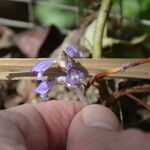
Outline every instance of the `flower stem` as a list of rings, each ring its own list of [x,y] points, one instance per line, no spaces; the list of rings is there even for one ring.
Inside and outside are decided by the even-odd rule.
[[[107,16],[109,12],[111,6],[112,0],[102,0],[101,2],[101,6],[99,11],[98,16],[95,27],[94,36],[93,54],[93,57],[96,58],[100,58],[102,55],[102,51],[103,35],[104,29],[106,21]]]
[[[80,84],[80,86],[75,88],[76,94],[78,95],[79,99],[83,104],[84,106],[85,104],[85,106],[89,104],[88,98],[87,98],[85,93],[85,89],[83,89],[83,88]]]

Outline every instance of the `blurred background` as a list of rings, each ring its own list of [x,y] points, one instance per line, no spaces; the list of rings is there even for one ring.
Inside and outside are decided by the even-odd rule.
[[[57,48],[63,40],[66,35],[73,29],[81,29],[83,30],[89,28],[88,30],[80,42],[80,44],[91,52],[92,46],[92,42],[93,30],[94,26],[91,25],[94,21],[97,15],[98,10],[100,6],[100,0],[0,0],[0,25],[7,26],[14,32],[18,34],[24,31],[35,31],[40,38],[44,40],[44,37],[47,37],[47,30],[51,29],[51,34],[55,33],[55,43],[53,42],[49,43],[48,46],[51,50]],[[111,10],[107,24],[107,29],[105,35],[103,44],[104,48],[109,48],[109,50],[104,50],[103,55],[106,57],[140,57],[149,56],[149,49],[150,17],[149,11],[150,9],[150,0],[113,0],[113,2]],[[21,40],[19,35],[15,44],[22,52],[27,51],[27,45],[24,51],[24,48],[23,41],[27,40]],[[127,52],[121,49],[127,49],[128,46],[132,47],[132,52],[130,49],[130,53],[125,53]],[[31,47],[32,50],[38,47],[38,45]],[[45,57],[43,53],[39,57]],[[53,43],[52,48],[51,47],[51,43]],[[35,57],[32,55],[28,57]],[[1,27],[1,32],[3,30]],[[31,35],[34,36],[35,33]]]

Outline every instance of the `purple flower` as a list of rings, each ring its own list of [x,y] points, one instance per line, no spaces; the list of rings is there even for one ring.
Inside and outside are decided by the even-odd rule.
[[[43,77],[43,73],[47,70],[55,63],[57,62],[54,60],[45,60],[43,61],[42,61],[36,64],[31,71],[31,72],[35,72],[38,73],[37,76],[38,80],[43,81],[44,81]]]
[[[62,76],[56,77],[49,81],[44,81],[43,76],[43,75],[45,72],[46,71],[54,65],[54,64],[59,62],[61,65],[61,62],[65,63],[64,62],[63,60],[45,60],[36,64],[31,71],[37,73],[37,76],[38,80],[42,81],[36,89],[34,89],[34,93],[35,92],[41,95],[41,97],[45,99],[46,100],[48,100],[48,96],[47,94],[57,82],[64,82],[69,86],[76,87],[80,85],[81,83],[81,78],[82,80],[85,76],[85,74],[81,71],[78,69],[76,65],[72,65],[75,63],[67,64],[66,67],[67,65],[65,72],[66,72],[66,76]],[[74,57],[79,58],[83,56],[83,53],[81,51],[77,50],[75,46],[72,45],[72,46],[66,48],[65,53],[70,56],[69,59],[73,61],[70,57]]]
[[[72,46],[67,47],[65,51],[67,54],[68,55],[73,58],[79,58],[83,57],[83,52],[79,50],[77,50],[77,49],[74,45],[70,45]]]
[[[43,99],[48,100],[48,95],[47,94],[52,88],[56,82],[55,80],[50,80],[52,81],[45,81],[41,82],[37,88],[33,90],[35,91],[33,92],[40,94],[42,98],[45,98]]]
[[[82,71],[78,70],[76,66],[75,65],[73,66],[68,66],[68,68],[66,70],[67,75],[65,80],[67,84],[71,85],[72,86],[79,86],[81,82],[81,78],[82,80],[85,76],[85,75]]]
[[[36,72],[37,74],[37,76],[38,80],[43,81],[44,81],[43,76],[44,72],[50,68],[52,67],[52,65],[56,63],[61,61],[62,60],[55,61],[57,60],[46,60],[39,62],[36,64],[35,65],[31,71],[32,72]],[[72,46],[66,48],[65,52],[71,57],[75,57],[78,58],[83,57],[83,52],[80,51],[76,49],[76,47],[72,45]]]

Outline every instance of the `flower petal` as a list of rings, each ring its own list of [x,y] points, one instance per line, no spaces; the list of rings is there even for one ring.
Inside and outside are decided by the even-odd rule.
[[[52,81],[45,81],[41,82],[37,88],[33,90],[35,91],[33,92],[35,92],[41,95],[42,97],[42,95],[46,95],[48,91],[50,91],[56,82],[55,80],[50,80]]]
[[[44,81],[40,83],[36,89],[34,89],[34,93],[35,92],[40,94],[47,93],[49,89],[49,85],[48,81]]]
[[[83,57],[83,52],[78,50],[77,49],[74,45],[70,45],[72,46],[67,47],[65,51],[67,54],[68,55],[73,58],[79,58]]]
[[[43,74],[43,72],[39,72],[37,75],[38,80],[40,81],[44,81]]]
[[[47,94],[48,93],[44,93],[40,95],[44,100],[49,100],[49,98]]]
[[[71,78],[70,74],[69,76],[68,74],[65,79],[65,81],[68,85],[69,84],[73,86],[77,86],[80,85],[80,79],[78,78]]]
[[[83,71],[78,70],[77,73],[79,77],[79,78],[83,79],[85,77],[85,73],[81,72]]]
[[[38,73],[37,76],[38,80],[43,81],[44,81],[43,76],[44,72],[50,68],[51,68],[53,64],[60,62],[62,62],[62,60],[46,60],[39,62],[36,64],[35,65],[31,71],[31,72],[35,72]]]
[[[79,58],[82,58],[83,56],[83,52],[81,51],[79,51]]]
[[[54,61],[52,60],[46,60],[39,62],[36,64],[35,65],[31,71],[34,72],[39,72],[44,71],[51,66],[52,66],[53,63],[54,65]]]
[[[74,85],[75,86],[79,86],[81,82],[81,78],[82,80],[85,76],[84,72],[83,72],[79,70],[78,69],[75,65],[71,66],[68,66],[66,69],[67,76],[66,77],[65,81],[68,85],[69,84],[73,86]]]

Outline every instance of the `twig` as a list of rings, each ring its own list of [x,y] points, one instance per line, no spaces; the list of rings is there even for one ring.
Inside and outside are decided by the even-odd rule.
[[[100,79],[112,74],[120,72],[122,72],[128,69],[136,66],[139,65],[146,63],[149,63],[150,61],[150,56],[149,58],[145,58],[133,63],[129,63],[125,64],[120,67],[114,68],[103,72],[96,75],[92,78],[91,79],[89,82],[89,85],[93,84],[97,79]]]
[[[123,18],[123,21],[127,21],[132,23],[136,23],[140,25],[149,26],[150,26],[150,20],[143,19],[133,18],[125,16],[123,16],[122,20]],[[110,13],[109,17],[112,18],[114,18],[121,19],[121,16],[117,14],[111,13]]]
[[[0,24],[5,25],[6,25],[14,27],[25,28],[33,28],[34,26],[34,24],[29,22],[21,21],[14,20],[10,19],[0,18]]]
[[[112,0],[102,0],[101,2],[101,6],[99,11],[98,16],[95,27],[94,36],[93,55],[94,58],[100,58],[102,54],[102,50],[103,34],[105,25],[107,16],[108,16],[109,11],[111,6]]]
[[[110,106],[121,97],[127,94],[139,93],[150,92],[150,85],[149,84],[145,84],[147,85],[133,87],[128,89],[121,90],[113,93],[109,98],[105,100],[105,105],[109,107]]]
[[[32,74],[30,71],[33,66],[38,62],[44,60],[50,60],[50,58],[44,59],[21,59],[17,58],[19,59],[12,58],[14,59],[9,58],[5,59],[0,59],[0,80],[6,80],[11,79],[9,80],[14,80],[27,79],[25,80],[37,79],[36,76],[36,74]],[[97,73],[101,71],[116,67],[120,65],[121,63],[122,65],[125,64],[127,62],[134,62],[138,60],[136,59],[75,59],[76,62],[80,63],[80,66],[83,66],[85,69],[84,68],[83,72],[86,68],[90,76],[94,75]],[[128,70],[126,72],[122,72],[114,74],[110,74],[110,76],[115,77],[122,77],[133,78],[146,79],[150,79],[150,73],[149,64],[143,64],[142,66],[138,66]],[[53,71],[48,74],[51,74],[54,78],[54,74],[55,75],[60,73],[56,70],[53,70]],[[12,78],[7,78],[10,77]]]
[[[35,27],[34,23],[34,19],[33,6],[33,1],[31,0],[29,0],[28,5],[28,17],[30,22],[33,23],[34,27]]]
[[[150,106],[148,105],[138,98],[131,94],[127,93],[126,95],[138,103],[144,107],[148,110],[150,111]]]
[[[60,8],[66,10],[71,10],[75,12],[76,12],[80,11],[78,9],[78,7],[74,6],[64,7],[64,5],[65,4],[59,4],[61,3],[53,2],[49,1],[49,3],[46,3],[46,1],[40,0],[36,1],[38,0],[33,0],[35,4],[36,3],[38,4],[45,3],[48,5],[53,5],[55,3],[58,3],[55,5],[53,6],[56,8]],[[123,20],[135,23],[135,22],[142,25],[149,26],[150,26],[150,20],[136,18],[126,17],[128,16],[123,16],[122,20],[123,18]],[[114,18],[114,17],[120,19],[121,19],[121,15],[119,14],[110,13],[109,16],[109,17]],[[85,8],[84,8],[81,10],[85,13],[94,13],[94,10]],[[8,0],[6,1],[19,2],[26,2],[26,3],[30,1],[31,0]],[[67,5],[65,5],[65,6],[69,6]]]

